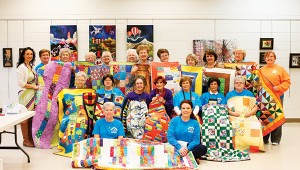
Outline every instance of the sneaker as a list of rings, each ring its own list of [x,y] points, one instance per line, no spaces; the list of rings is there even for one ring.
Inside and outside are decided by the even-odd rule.
[[[273,141],[272,145],[276,146],[280,144],[278,142],[274,142]]]

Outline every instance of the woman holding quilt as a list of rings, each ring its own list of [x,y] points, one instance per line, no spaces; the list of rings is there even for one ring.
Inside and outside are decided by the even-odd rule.
[[[289,89],[291,82],[289,74],[288,74],[284,68],[276,64],[275,65],[276,55],[274,51],[267,51],[269,52],[265,53],[264,58],[267,64],[259,70],[258,71],[258,75],[259,75],[261,81],[262,79],[262,87],[268,92],[270,92],[270,96],[276,101],[276,104],[281,111],[282,109],[284,93],[285,92]],[[273,122],[275,124],[271,127],[263,122],[261,123],[267,127],[269,128],[265,129],[264,130],[264,142],[265,144],[269,143],[269,138],[271,135],[271,139],[272,145],[279,145],[280,141],[281,141],[282,131],[282,125],[284,122],[284,118],[283,113],[273,113],[272,115],[276,118]],[[267,111],[262,111],[262,112],[260,116],[264,116],[264,115],[268,117],[271,113]],[[277,116],[273,115],[277,114]],[[271,107],[270,110],[272,109]]]
[[[193,113],[193,105],[191,101],[187,100],[183,100],[180,104],[181,114],[182,112],[181,116],[178,116],[172,119],[169,125],[167,136],[168,142],[175,147],[182,157],[186,156],[190,150],[192,152],[196,160],[200,158],[202,156],[206,154],[207,150],[206,146],[202,145],[200,141],[200,128],[199,124],[195,119],[195,117]]]

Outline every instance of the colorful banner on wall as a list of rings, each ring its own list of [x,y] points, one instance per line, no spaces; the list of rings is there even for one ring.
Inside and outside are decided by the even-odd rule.
[[[128,93],[133,91],[133,87],[130,81],[132,75],[131,74],[131,70],[134,64],[133,63],[121,62],[111,62],[110,65],[110,72],[113,76],[115,80],[115,86],[120,88],[120,89],[123,93],[126,96]]]
[[[181,67],[181,74],[182,76],[186,76],[191,77],[192,81],[191,90],[196,93],[200,96],[202,95],[202,73],[203,67],[195,66],[188,66],[184,65],[182,66]]]
[[[140,45],[147,45],[149,49],[149,55],[148,60],[153,61],[154,56],[153,53],[153,48],[154,50],[153,43],[153,25],[127,25],[127,49],[135,49]]]
[[[111,52],[113,61],[116,61],[116,26],[114,25],[90,25],[89,28],[89,50],[90,52],[94,52],[96,55],[97,61],[100,60],[101,60],[101,56],[103,51],[109,51]]]
[[[77,45],[78,40],[77,35],[77,25],[51,25],[50,28],[50,36],[51,56],[51,61],[55,61],[59,60],[59,52],[61,48],[68,48],[71,50],[71,54],[70,58],[71,62],[76,61],[78,61],[78,54],[77,49],[78,49]]]
[[[152,83],[151,85],[153,90],[155,87],[155,86],[153,82],[157,76],[162,76],[166,78],[167,83],[165,87],[166,88],[171,90],[173,94],[173,95],[182,89],[181,88],[179,85],[179,83],[181,76],[181,71],[180,66],[178,62],[151,62],[151,73]]]
[[[226,62],[231,63],[232,61],[233,51],[236,47],[236,43],[235,40],[225,39],[221,39],[223,40],[193,40],[193,52],[198,58],[199,64],[197,65],[201,66],[205,65],[204,64],[202,59],[204,55],[206,50],[211,50],[215,51],[218,56],[217,62]]]

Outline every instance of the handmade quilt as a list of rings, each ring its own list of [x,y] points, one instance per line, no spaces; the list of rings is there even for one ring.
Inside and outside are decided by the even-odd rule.
[[[181,88],[179,84],[181,76],[180,64],[177,62],[151,62],[151,67],[152,89],[154,89],[155,85],[154,86],[153,80],[158,76],[162,76],[166,78],[167,83],[165,86],[165,88],[169,89],[172,91],[173,95],[177,93],[177,92],[181,90]]]
[[[138,70],[136,71],[134,75],[141,75],[145,77],[146,81],[147,85],[146,83],[145,92],[149,94],[150,94],[151,90],[151,84],[150,69],[150,65],[148,64],[136,64],[134,65],[138,67]]]
[[[126,96],[128,93],[133,91],[133,86],[131,81],[130,83],[131,77],[131,70],[134,64],[133,63],[117,62],[111,62],[110,65],[111,65],[110,69],[110,73],[113,75],[115,82],[115,86],[119,88],[123,93]]]
[[[240,150],[253,152],[264,151],[263,137],[262,132],[261,124],[255,115],[248,118],[243,117],[252,110],[251,109],[256,105],[256,98],[252,97],[244,96],[237,96],[231,98],[227,101],[228,107],[235,111],[239,113],[240,117],[230,116],[230,120],[232,124],[233,132],[233,138],[234,148]]]
[[[224,94],[224,97],[230,91],[234,90],[234,79],[236,70],[230,69],[212,68],[210,69],[205,69],[205,73],[206,79],[207,82],[210,77],[215,77],[220,79],[221,84],[219,88],[220,88],[220,92]]]
[[[157,142],[153,142],[140,140],[128,139],[108,139],[90,138],[74,144],[74,149],[72,159],[72,168],[82,167],[86,167],[85,168],[93,166],[94,169],[197,169],[198,166],[191,152],[189,152],[187,156],[181,157],[174,147],[169,144],[164,144]]]
[[[233,135],[232,128],[229,119],[228,115],[228,111],[226,105],[220,104],[215,105],[207,104],[202,107],[203,115],[202,134],[201,132],[202,137],[201,140],[203,145],[207,146],[208,150],[205,156],[206,159],[216,161],[231,161],[248,160],[249,156],[246,152],[242,152],[238,150],[234,150],[232,139]]]
[[[46,68],[44,74],[44,79],[45,87],[42,93],[42,96],[39,103],[35,108],[36,114],[33,118],[33,122],[32,133],[35,146],[39,148],[51,148],[50,142],[54,134],[55,137],[54,131],[58,118],[58,114],[57,97],[58,93],[64,88],[67,88],[69,85],[71,73],[71,63],[53,62],[49,63]]]
[[[83,93],[95,91],[91,89],[64,89],[58,94],[59,110],[59,120],[60,124],[59,133],[59,140],[58,149],[61,152],[54,153],[63,156],[71,157],[73,149],[73,144],[82,140],[86,138],[86,134],[88,118],[86,111],[83,105]]]
[[[95,66],[95,64],[90,62],[82,61],[77,61],[73,62],[75,63],[75,69],[76,67],[75,73],[76,73],[80,71],[81,71],[85,72],[88,77],[87,81],[86,79],[85,87],[88,88],[92,88],[91,75],[90,71],[90,67]]]
[[[191,90],[196,93],[200,96],[201,96],[202,92],[202,72],[203,67],[195,66],[190,66],[184,65],[182,66],[181,67],[181,76],[186,76],[191,77],[192,81]]]
[[[45,85],[43,77],[46,65],[45,67],[45,65],[43,66],[37,70],[37,74],[38,84],[41,88],[39,88],[36,92],[36,97],[34,102],[35,106],[39,103],[42,93],[43,89],[44,89]]]
[[[170,121],[170,119],[165,109],[164,104],[156,100],[157,101],[152,101],[149,105],[149,111],[147,117],[146,116],[145,132],[142,139],[152,141],[167,142],[167,136],[168,125]]]
[[[246,89],[251,90],[252,88],[252,84],[253,78],[254,76],[253,71],[257,69],[257,64],[254,62],[245,62],[241,63],[224,63],[224,66],[225,68],[234,69],[237,71],[237,75],[241,75],[245,78],[246,82],[246,86],[245,84]]]
[[[102,80],[103,76],[110,73],[110,67],[105,65],[99,65],[101,66],[95,65],[97,66],[92,66],[88,67],[90,68],[90,75],[92,84],[92,88],[95,90],[99,89],[105,86],[102,84]]]
[[[127,110],[126,121],[127,132],[129,132],[129,136],[131,136],[136,139],[142,139],[142,138],[144,134],[145,124],[146,116],[148,112],[148,108],[146,103],[145,101],[139,102],[141,101],[130,101],[129,105]]]
[[[285,118],[281,102],[281,99],[273,93],[271,89],[272,87],[267,86],[266,82],[269,81],[264,79],[259,70],[255,70],[254,72],[253,87],[253,92],[257,100],[258,105],[259,109],[258,108],[257,116],[259,120],[261,123],[263,130],[263,136],[267,135],[268,134],[278,127],[285,123]]]

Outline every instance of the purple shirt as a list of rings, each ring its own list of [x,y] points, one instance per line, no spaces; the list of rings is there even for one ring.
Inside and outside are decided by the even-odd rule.
[[[144,93],[138,94],[135,92],[131,92],[127,94],[126,99],[127,100],[143,101],[145,101],[147,104],[148,106],[151,101],[148,93],[142,92]]]
[[[166,101],[166,103],[164,104],[166,111],[170,118],[171,118],[172,112],[174,108],[173,102],[173,98],[171,90],[164,88],[165,92],[166,90],[164,97],[163,97]],[[151,91],[150,94],[150,99],[152,102],[152,98],[155,97],[156,97],[157,93],[156,94],[156,89],[155,89]]]

